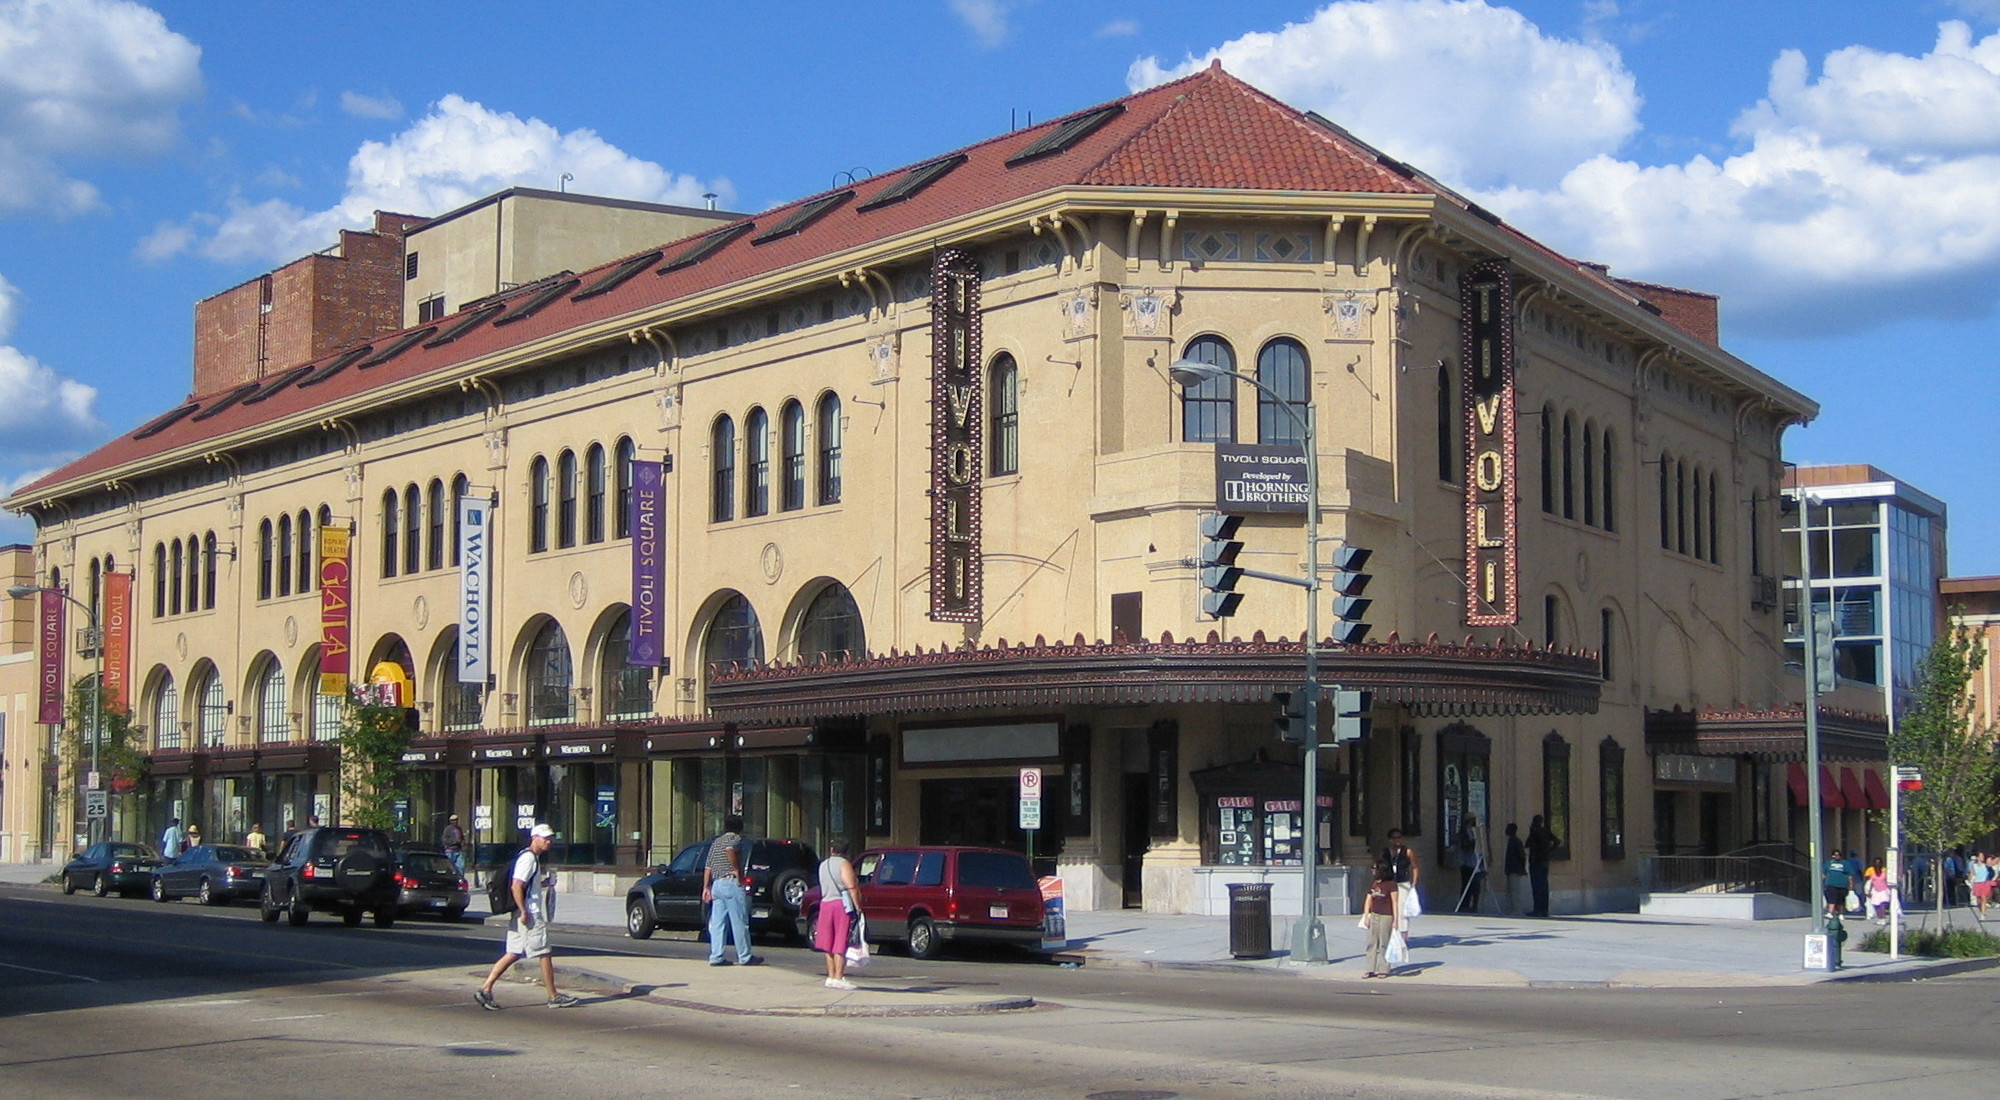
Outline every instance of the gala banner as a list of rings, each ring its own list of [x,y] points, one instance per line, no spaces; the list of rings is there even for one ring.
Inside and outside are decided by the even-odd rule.
[[[318,529],[319,575],[322,607],[320,671],[318,694],[345,697],[349,688],[350,633],[351,619],[349,553],[350,533],[345,527],[323,526]]]
[[[133,576],[129,573],[111,572],[105,576],[104,609],[101,625],[104,660],[102,684],[105,704],[110,711],[121,712],[129,709],[129,678],[130,674]]]

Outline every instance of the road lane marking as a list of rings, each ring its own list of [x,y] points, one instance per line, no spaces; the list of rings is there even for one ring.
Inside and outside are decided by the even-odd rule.
[[[101,980],[92,977],[7,963],[0,963],[0,967],[25,971],[41,974],[63,977],[90,983],[99,983]]]
[[[308,1014],[254,1019],[250,1022],[271,1022],[288,1021],[323,1018],[329,1014],[323,1013]]]

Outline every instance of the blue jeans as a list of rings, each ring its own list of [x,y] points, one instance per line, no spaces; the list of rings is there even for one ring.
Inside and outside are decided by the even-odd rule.
[[[724,961],[725,931],[736,948],[736,960],[740,965],[752,957],[749,932],[749,899],[739,882],[733,879],[712,882],[711,887],[712,900],[708,922],[709,944],[709,960],[712,965]]]
[[[461,877],[465,875],[464,856],[463,849],[452,851],[447,853],[447,855]]]

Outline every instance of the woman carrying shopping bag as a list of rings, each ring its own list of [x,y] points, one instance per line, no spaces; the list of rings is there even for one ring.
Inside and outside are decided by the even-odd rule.
[[[1363,978],[1390,977],[1392,970],[1389,954],[1392,939],[1401,934],[1396,931],[1399,893],[1393,870],[1387,863],[1376,863],[1373,869],[1373,875],[1364,904],[1363,925],[1367,931],[1367,971]]]
[[[852,991],[855,987],[845,976],[851,931],[860,914],[859,884],[853,865],[847,857],[849,849],[845,840],[835,839],[829,842],[829,855],[819,866],[819,882],[821,897],[815,929],[814,947],[826,955],[826,988]]]

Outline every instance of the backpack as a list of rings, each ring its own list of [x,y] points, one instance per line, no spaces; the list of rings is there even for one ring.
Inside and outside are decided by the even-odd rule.
[[[489,911],[492,915],[504,915],[517,911],[511,884],[513,880],[512,869],[518,861],[518,853],[515,859],[509,861],[504,872],[490,879],[487,888]]]

